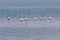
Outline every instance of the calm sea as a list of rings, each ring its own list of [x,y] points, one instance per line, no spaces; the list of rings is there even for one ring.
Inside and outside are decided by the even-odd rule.
[[[60,8],[58,7],[40,7],[34,8],[36,7],[30,8],[31,7],[26,8],[28,7],[24,8],[17,8],[19,7],[15,8],[11,8],[7,7],[9,8],[0,8],[0,40],[60,40]],[[43,22],[37,21],[36,23],[32,20],[28,22],[23,22],[22,25],[20,21],[17,20],[22,17],[33,18],[35,15],[38,19],[40,16],[44,18]],[[50,15],[54,20],[54,21],[51,22],[53,23],[48,23],[47,19]],[[11,19],[9,23],[8,24],[7,18],[8,16],[12,18]]]

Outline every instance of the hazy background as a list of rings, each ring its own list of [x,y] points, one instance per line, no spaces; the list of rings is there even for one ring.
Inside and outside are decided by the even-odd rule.
[[[47,6],[60,6],[60,0],[0,0],[0,7],[18,7],[16,6],[21,7],[34,7]]]

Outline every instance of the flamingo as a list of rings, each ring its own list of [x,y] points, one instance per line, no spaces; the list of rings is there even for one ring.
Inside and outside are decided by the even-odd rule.
[[[25,18],[25,21],[28,21],[28,18]]]
[[[34,17],[34,21],[37,21],[37,17]]]
[[[24,18],[20,18],[21,24],[22,26],[24,19]]]
[[[25,25],[29,24],[28,23],[29,18],[28,20],[28,18],[24,18],[25,22]]]
[[[9,26],[9,21],[12,19],[9,17],[7,17],[8,23]]]
[[[41,17],[39,17],[39,20],[42,21],[44,19]]]
[[[51,23],[52,21],[52,17],[48,17],[48,22]]]
[[[34,19],[35,23],[36,25],[37,23],[37,19],[38,21],[37,17],[32,18]]]
[[[24,21],[24,18],[20,18],[20,21]]]

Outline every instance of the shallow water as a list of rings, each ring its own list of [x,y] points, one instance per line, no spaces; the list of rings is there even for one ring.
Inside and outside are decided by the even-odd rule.
[[[16,20],[10,20],[9,25],[8,24],[8,23],[5,19],[4,21],[2,20],[0,24],[0,39],[3,40],[60,40],[60,21],[54,21],[56,22],[48,23],[47,21],[43,21],[41,24],[38,20],[36,24],[35,22],[31,20],[31,22],[30,20],[26,26],[25,23],[26,22],[23,22],[24,24],[21,25],[21,22],[19,22]]]
[[[52,7],[54,8],[50,7],[52,8],[47,7],[45,8],[41,7],[43,8],[0,8],[0,40],[60,40],[60,8],[58,8],[56,7],[57,8]],[[38,17],[42,16],[44,19],[41,23],[39,20],[36,22],[35,23],[32,18],[32,20],[29,20],[29,22],[25,22],[25,20],[23,23],[18,20],[19,18],[24,17],[33,18],[34,16]],[[53,17],[54,20],[50,23],[49,23],[47,19],[49,16]],[[11,18],[11,19],[8,24],[7,17],[10,16]],[[22,24],[21,25],[21,23],[22,23]]]
[[[3,40],[59,40],[60,38],[60,26],[59,28],[53,27],[39,27],[35,28],[29,27],[25,27],[17,28],[19,27],[15,28],[5,27],[0,27],[0,39]]]

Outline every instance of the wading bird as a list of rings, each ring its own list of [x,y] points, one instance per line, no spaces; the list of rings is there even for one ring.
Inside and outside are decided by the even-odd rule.
[[[25,18],[25,21],[28,21],[28,18]]]
[[[23,24],[24,18],[20,18],[21,26]]]
[[[9,17],[7,17],[8,23],[9,25],[9,21],[12,19]]]
[[[37,17],[32,18],[34,19],[35,23],[36,25],[38,20]]]
[[[34,17],[34,21],[37,21],[38,20],[37,17]]]
[[[51,23],[52,21],[52,17],[48,17],[48,22]]]
[[[20,18],[20,21],[24,21],[24,18]]]
[[[41,18],[40,16],[39,19],[42,23],[43,19],[42,16]]]
[[[24,18],[25,22],[25,25],[27,25],[29,20],[28,18]]]

